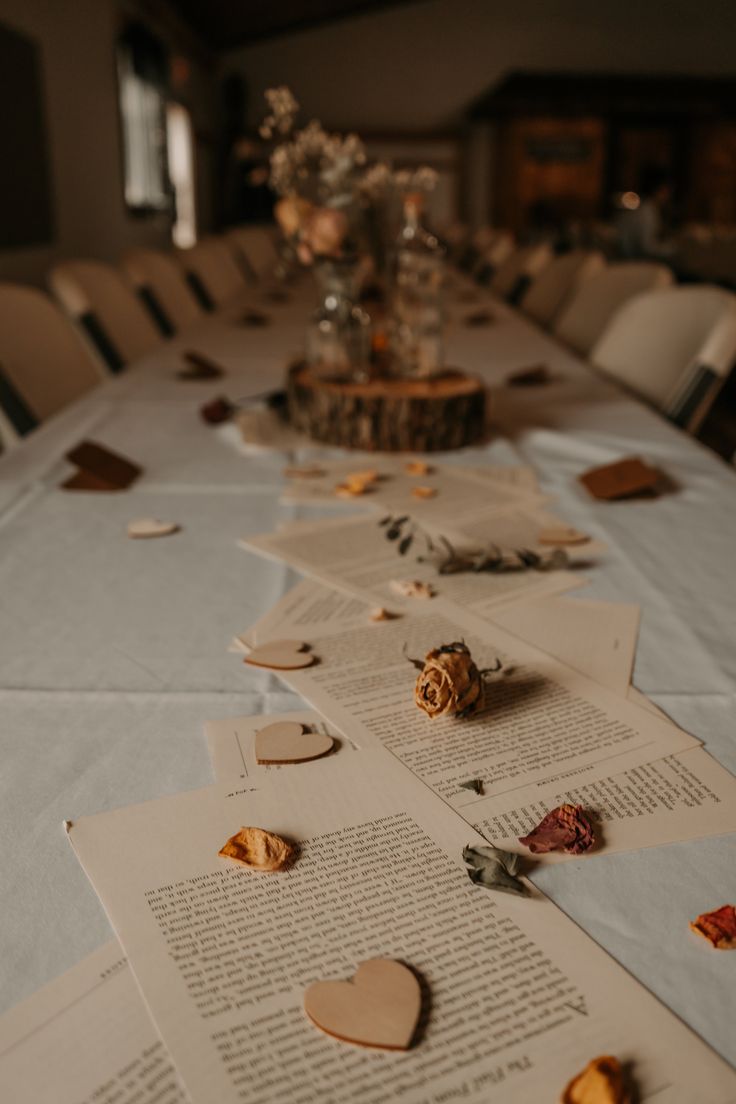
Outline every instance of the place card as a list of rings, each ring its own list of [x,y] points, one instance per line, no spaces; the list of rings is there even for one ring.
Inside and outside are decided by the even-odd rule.
[[[87,440],[82,442],[66,454],[66,459],[78,468],[77,472],[62,483],[62,488],[68,490],[115,491],[127,489],[143,473],[143,468],[118,454],[95,442]]]
[[[594,497],[604,500],[615,500],[645,493],[656,493],[657,486],[661,480],[661,473],[637,457],[630,457],[596,468],[590,469],[578,477],[579,481]]]

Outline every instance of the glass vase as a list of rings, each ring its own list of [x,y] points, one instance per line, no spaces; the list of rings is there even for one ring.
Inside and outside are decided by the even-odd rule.
[[[310,321],[307,336],[307,359],[314,372],[320,375],[341,377],[360,381],[368,378],[371,341],[371,323],[368,315],[357,302],[357,267],[355,259],[334,259],[320,258],[315,262],[314,271],[319,288],[320,302]]]
[[[444,364],[443,333],[444,329],[443,286],[445,271],[445,252],[438,239],[423,227],[420,220],[421,203],[417,197],[409,196],[405,199],[403,224],[394,248],[392,298],[391,341],[394,369],[398,374],[409,377],[429,377],[442,371]]]

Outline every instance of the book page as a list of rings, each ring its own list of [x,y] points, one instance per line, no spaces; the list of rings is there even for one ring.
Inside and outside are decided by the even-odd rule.
[[[460,605],[467,605],[482,613],[520,599],[565,592],[585,582],[568,570],[487,572],[469,572],[441,575],[435,565],[428,561],[418,562],[417,557],[427,554],[426,543],[418,534],[410,554],[400,556],[396,542],[386,540],[385,529],[373,515],[321,521],[245,538],[240,543],[246,549],[285,562],[299,571],[363,600],[394,609],[406,608],[408,602],[392,589],[392,581],[405,579],[420,580],[431,584],[437,594]],[[515,510],[487,516],[494,519],[492,539],[505,549],[528,547],[540,530],[539,517]]]
[[[670,723],[649,713],[497,626],[465,611],[435,603],[396,620],[344,630],[311,632],[308,639],[319,662],[310,668],[279,672],[285,681],[363,749],[381,743],[450,804],[459,805],[468,797],[462,783],[480,778],[487,796],[493,796],[573,770],[594,767],[597,778],[698,745],[698,741]],[[482,709],[463,720],[452,716],[429,717],[413,701],[417,673],[406,657],[423,658],[434,647],[464,639],[480,669],[493,667],[500,658],[504,669],[487,680]]]
[[[469,793],[458,811],[496,846],[525,855],[530,853],[518,840],[535,826],[548,811],[564,803],[582,805],[595,830],[597,850],[611,853],[736,832],[736,778],[701,747],[646,763],[613,775],[588,781],[584,771],[577,777],[541,783],[489,800]],[[535,860],[547,863],[567,861],[576,857],[556,852],[534,856]]]
[[[258,732],[265,727],[280,722],[299,722],[309,730],[330,736],[334,742],[334,748],[330,755],[357,750],[357,745],[347,739],[318,713],[312,710],[306,709],[286,713],[225,718],[205,722],[204,730],[216,780],[251,780],[256,784],[260,777],[288,769],[288,765],[258,763],[255,752],[255,739]]]
[[[513,604],[489,614],[489,619],[592,679],[622,695],[627,695],[635,655],[639,621],[639,607],[635,605],[552,596]],[[313,579],[301,579],[253,626],[238,637],[240,650],[270,639],[308,637],[311,629],[333,626],[358,627],[369,622],[372,607],[369,602],[348,596]]]
[[[504,508],[539,500],[538,492],[530,487],[528,473],[514,478],[494,478],[490,473],[504,469],[488,468],[482,475],[475,469],[422,460],[427,466],[427,471],[421,474],[410,474],[405,467],[411,458],[397,461],[396,457],[364,454],[343,459],[317,462],[314,469],[324,473],[306,478],[288,478],[281,500],[290,503],[332,504],[345,502],[371,510],[401,514],[410,513],[419,520],[444,524],[467,516],[472,517],[480,510]],[[352,474],[371,471],[378,477],[373,490],[361,496],[343,499],[336,495],[335,488]],[[416,487],[432,488],[433,497],[418,498],[412,493]]]
[[[638,762],[628,770],[619,769],[628,759],[623,756],[615,773],[602,776],[598,764],[581,767],[553,779],[489,798],[466,790],[454,807],[489,840],[504,848],[528,855],[516,837],[526,834],[549,810],[564,802],[581,803],[595,822],[598,845],[593,854],[635,849],[736,831],[736,778],[703,750],[697,748],[651,762]],[[552,598],[511,606],[497,621],[581,672],[666,720],[660,710],[628,684],[636,643],[639,608],[635,606],[562,598]],[[365,625],[366,611],[359,604],[310,580],[303,580],[245,637],[252,642],[272,636],[297,637],[312,624]],[[247,755],[262,718],[239,718],[241,753],[230,732],[218,731],[210,746],[217,780],[237,776],[242,753]],[[537,857],[542,863],[572,860],[577,857],[556,853]],[[269,635],[269,620],[278,610],[280,614]]]
[[[467,843],[483,843],[466,824],[380,750],[299,767],[252,793],[219,786],[78,820],[68,835],[120,938],[153,1015],[194,1104],[284,1104],[337,1104],[358,1099],[368,1104],[400,1099],[410,1104],[443,1104],[456,1099],[517,1104],[557,1099],[567,1081],[595,1055],[609,1052],[631,1066],[643,1102],[656,1097],[658,1104],[726,1104],[736,1092],[736,1074],[534,888],[524,897],[496,894],[469,882],[460,854]],[[316,980],[350,980],[361,962],[376,957],[399,959],[415,971],[424,987],[423,1010],[416,1044],[405,1053],[368,1049],[328,1036],[308,1020],[303,1008],[305,989]],[[217,857],[218,848],[243,824],[260,825],[298,842],[300,856],[287,873],[259,874]]]
[[[7,1104],[187,1104],[188,1099],[143,1000],[119,944],[113,940],[0,1018],[0,1098]]]

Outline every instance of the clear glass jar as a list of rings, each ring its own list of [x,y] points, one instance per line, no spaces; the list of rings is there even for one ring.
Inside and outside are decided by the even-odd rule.
[[[320,291],[320,305],[311,318],[307,334],[307,360],[317,374],[345,376],[357,380],[368,379],[371,344],[371,320],[357,302],[356,285],[356,264],[354,259],[335,259],[321,258],[315,262],[314,270]]]
[[[405,376],[426,377],[441,371],[444,364],[443,332],[444,328],[443,299],[442,291],[445,274],[445,250],[436,237],[423,227],[420,220],[422,197],[413,194],[405,197],[403,222],[394,250],[391,333],[391,345],[396,371]]]

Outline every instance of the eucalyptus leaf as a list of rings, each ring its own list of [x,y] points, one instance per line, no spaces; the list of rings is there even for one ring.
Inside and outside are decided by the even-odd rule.
[[[468,867],[468,876],[473,883],[488,889],[520,895],[527,895],[527,888],[516,876],[519,872],[521,861],[518,855],[488,845],[482,846],[468,846],[463,849],[463,859]]]
[[[468,781],[460,783],[460,788],[472,791],[479,795],[483,795],[484,791],[483,786],[483,781],[480,779],[472,779]]]
[[[413,534],[410,534],[403,538],[398,546],[398,550],[400,555],[405,555],[411,546],[413,542]]]

